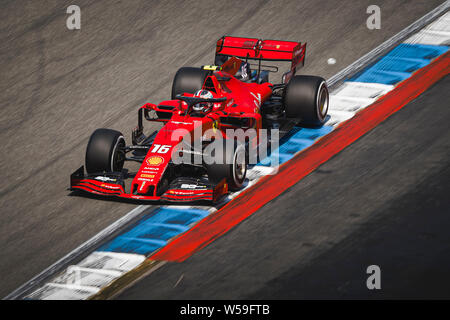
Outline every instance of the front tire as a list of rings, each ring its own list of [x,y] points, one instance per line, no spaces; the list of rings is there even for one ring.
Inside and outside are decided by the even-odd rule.
[[[315,76],[299,75],[292,78],[287,85],[284,91],[283,100],[286,116],[289,118],[297,118],[301,119],[301,125],[310,126],[321,126],[325,121],[328,110],[329,102],[329,94],[325,79]]]
[[[234,145],[232,152],[226,152],[226,141],[225,139],[222,151],[217,162],[205,165],[207,170],[208,178],[212,183],[218,183],[225,178],[228,185],[228,190],[235,191],[241,189],[245,180],[247,169],[247,160],[245,146],[236,142],[232,145]]]
[[[109,129],[97,129],[91,136],[87,145],[85,161],[87,174],[107,172],[117,172],[122,170],[125,159],[125,154],[123,150],[125,146],[125,140],[122,134],[117,131]]]

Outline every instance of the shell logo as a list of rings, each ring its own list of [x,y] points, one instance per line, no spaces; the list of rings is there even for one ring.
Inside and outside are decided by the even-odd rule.
[[[164,158],[163,158],[159,156],[154,156],[147,158],[147,160],[146,161],[148,165],[158,166],[164,162]]]

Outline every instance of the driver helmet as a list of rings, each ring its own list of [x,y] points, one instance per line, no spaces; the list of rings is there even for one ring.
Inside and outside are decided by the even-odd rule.
[[[209,112],[212,108],[214,103],[210,102],[200,102],[202,103],[198,103],[193,106],[193,110],[194,112],[205,113]],[[194,95],[194,97],[199,97],[203,98],[212,99],[213,95],[210,91],[202,89],[197,91]]]

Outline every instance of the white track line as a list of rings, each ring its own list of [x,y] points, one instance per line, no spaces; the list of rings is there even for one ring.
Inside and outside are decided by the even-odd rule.
[[[423,29],[419,32],[413,35],[404,42],[413,44],[418,43],[422,44],[439,45],[450,45],[450,12],[448,12],[431,24]]]
[[[85,242],[62,258],[17,289],[4,298],[2,299],[7,300],[16,299],[22,296],[36,284],[42,281],[49,276],[54,274],[72,261],[90,249],[99,244],[112,234],[143,213],[147,209],[151,207],[150,205],[140,205],[107,227],[90,239]]]

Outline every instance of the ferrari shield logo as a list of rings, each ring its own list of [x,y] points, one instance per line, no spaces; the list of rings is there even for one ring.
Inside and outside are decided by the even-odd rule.
[[[213,123],[212,127],[214,132],[215,134],[218,128],[218,122],[216,119]]]

